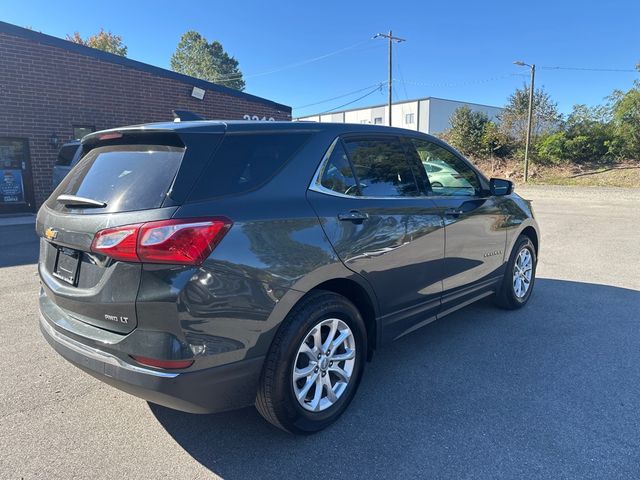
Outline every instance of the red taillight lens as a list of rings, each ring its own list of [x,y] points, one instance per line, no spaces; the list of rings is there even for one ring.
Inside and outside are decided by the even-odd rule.
[[[91,250],[95,252],[104,254],[115,259],[120,260],[134,262],[140,261],[137,254],[137,242],[139,231],[141,224],[127,226],[107,229],[97,232],[92,243]]]
[[[135,262],[199,265],[208,257],[232,225],[231,220],[224,218],[179,219],[167,220],[125,226],[103,230],[97,233],[93,241],[91,249],[95,252],[104,254],[119,260]]]
[[[182,219],[178,220],[170,220],[147,223],[141,227],[138,245],[138,256],[142,262],[177,264],[188,264],[199,265],[207,258],[231,226],[231,222],[227,219],[193,219],[187,220]]]
[[[190,367],[194,362],[194,360],[162,360],[154,359],[146,357],[138,356],[131,356],[135,361],[141,364],[157,368],[166,369],[184,369]]]

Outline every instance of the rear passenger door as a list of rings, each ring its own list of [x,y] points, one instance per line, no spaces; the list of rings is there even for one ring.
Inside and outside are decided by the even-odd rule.
[[[446,240],[442,306],[443,313],[458,304],[473,299],[491,289],[501,273],[504,260],[504,252],[506,240],[505,215],[493,197],[489,195],[476,171],[454,152],[434,142],[424,139],[412,138],[411,141],[427,174],[432,191],[431,196],[444,218]]]
[[[308,193],[308,198],[319,217],[322,225],[337,254],[349,269],[364,276],[374,288],[381,310],[383,339],[392,339],[434,318],[439,308],[444,255],[444,239],[443,222],[438,207],[427,197],[423,170],[418,161],[410,161],[406,154],[406,146],[399,137],[391,135],[349,135],[335,140],[326,155]]]

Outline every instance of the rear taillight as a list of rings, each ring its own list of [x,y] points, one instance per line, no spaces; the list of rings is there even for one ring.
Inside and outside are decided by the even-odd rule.
[[[225,218],[219,218],[175,219],[130,225],[102,230],[95,235],[92,245],[91,250],[119,260],[135,262],[200,265],[211,253],[232,225],[231,221]]]
[[[180,219],[154,222],[142,225],[138,243],[138,254],[142,262],[156,263],[183,264],[200,264],[207,258],[231,226],[231,222],[226,219],[184,220]]]
[[[140,261],[137,254],[137,241],[141,224],[139,224],[102,230],[96,233],[90,250],[107,255],[115,259],[134,262]]]

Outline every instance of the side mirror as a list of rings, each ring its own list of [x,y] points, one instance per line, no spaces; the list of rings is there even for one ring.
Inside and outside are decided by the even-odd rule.
[[[501,196],[510,195],[513,191],[514,183],[508,180],[495,178],[490,178],[490,191],[491,195],[496,196]]]

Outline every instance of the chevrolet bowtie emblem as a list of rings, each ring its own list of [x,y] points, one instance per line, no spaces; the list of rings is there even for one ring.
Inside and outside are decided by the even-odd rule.
[[[44,236],[49,240],[53,240],[57,238],[58,232],[58,231],[52,228],[47,228],[44,233]]]

